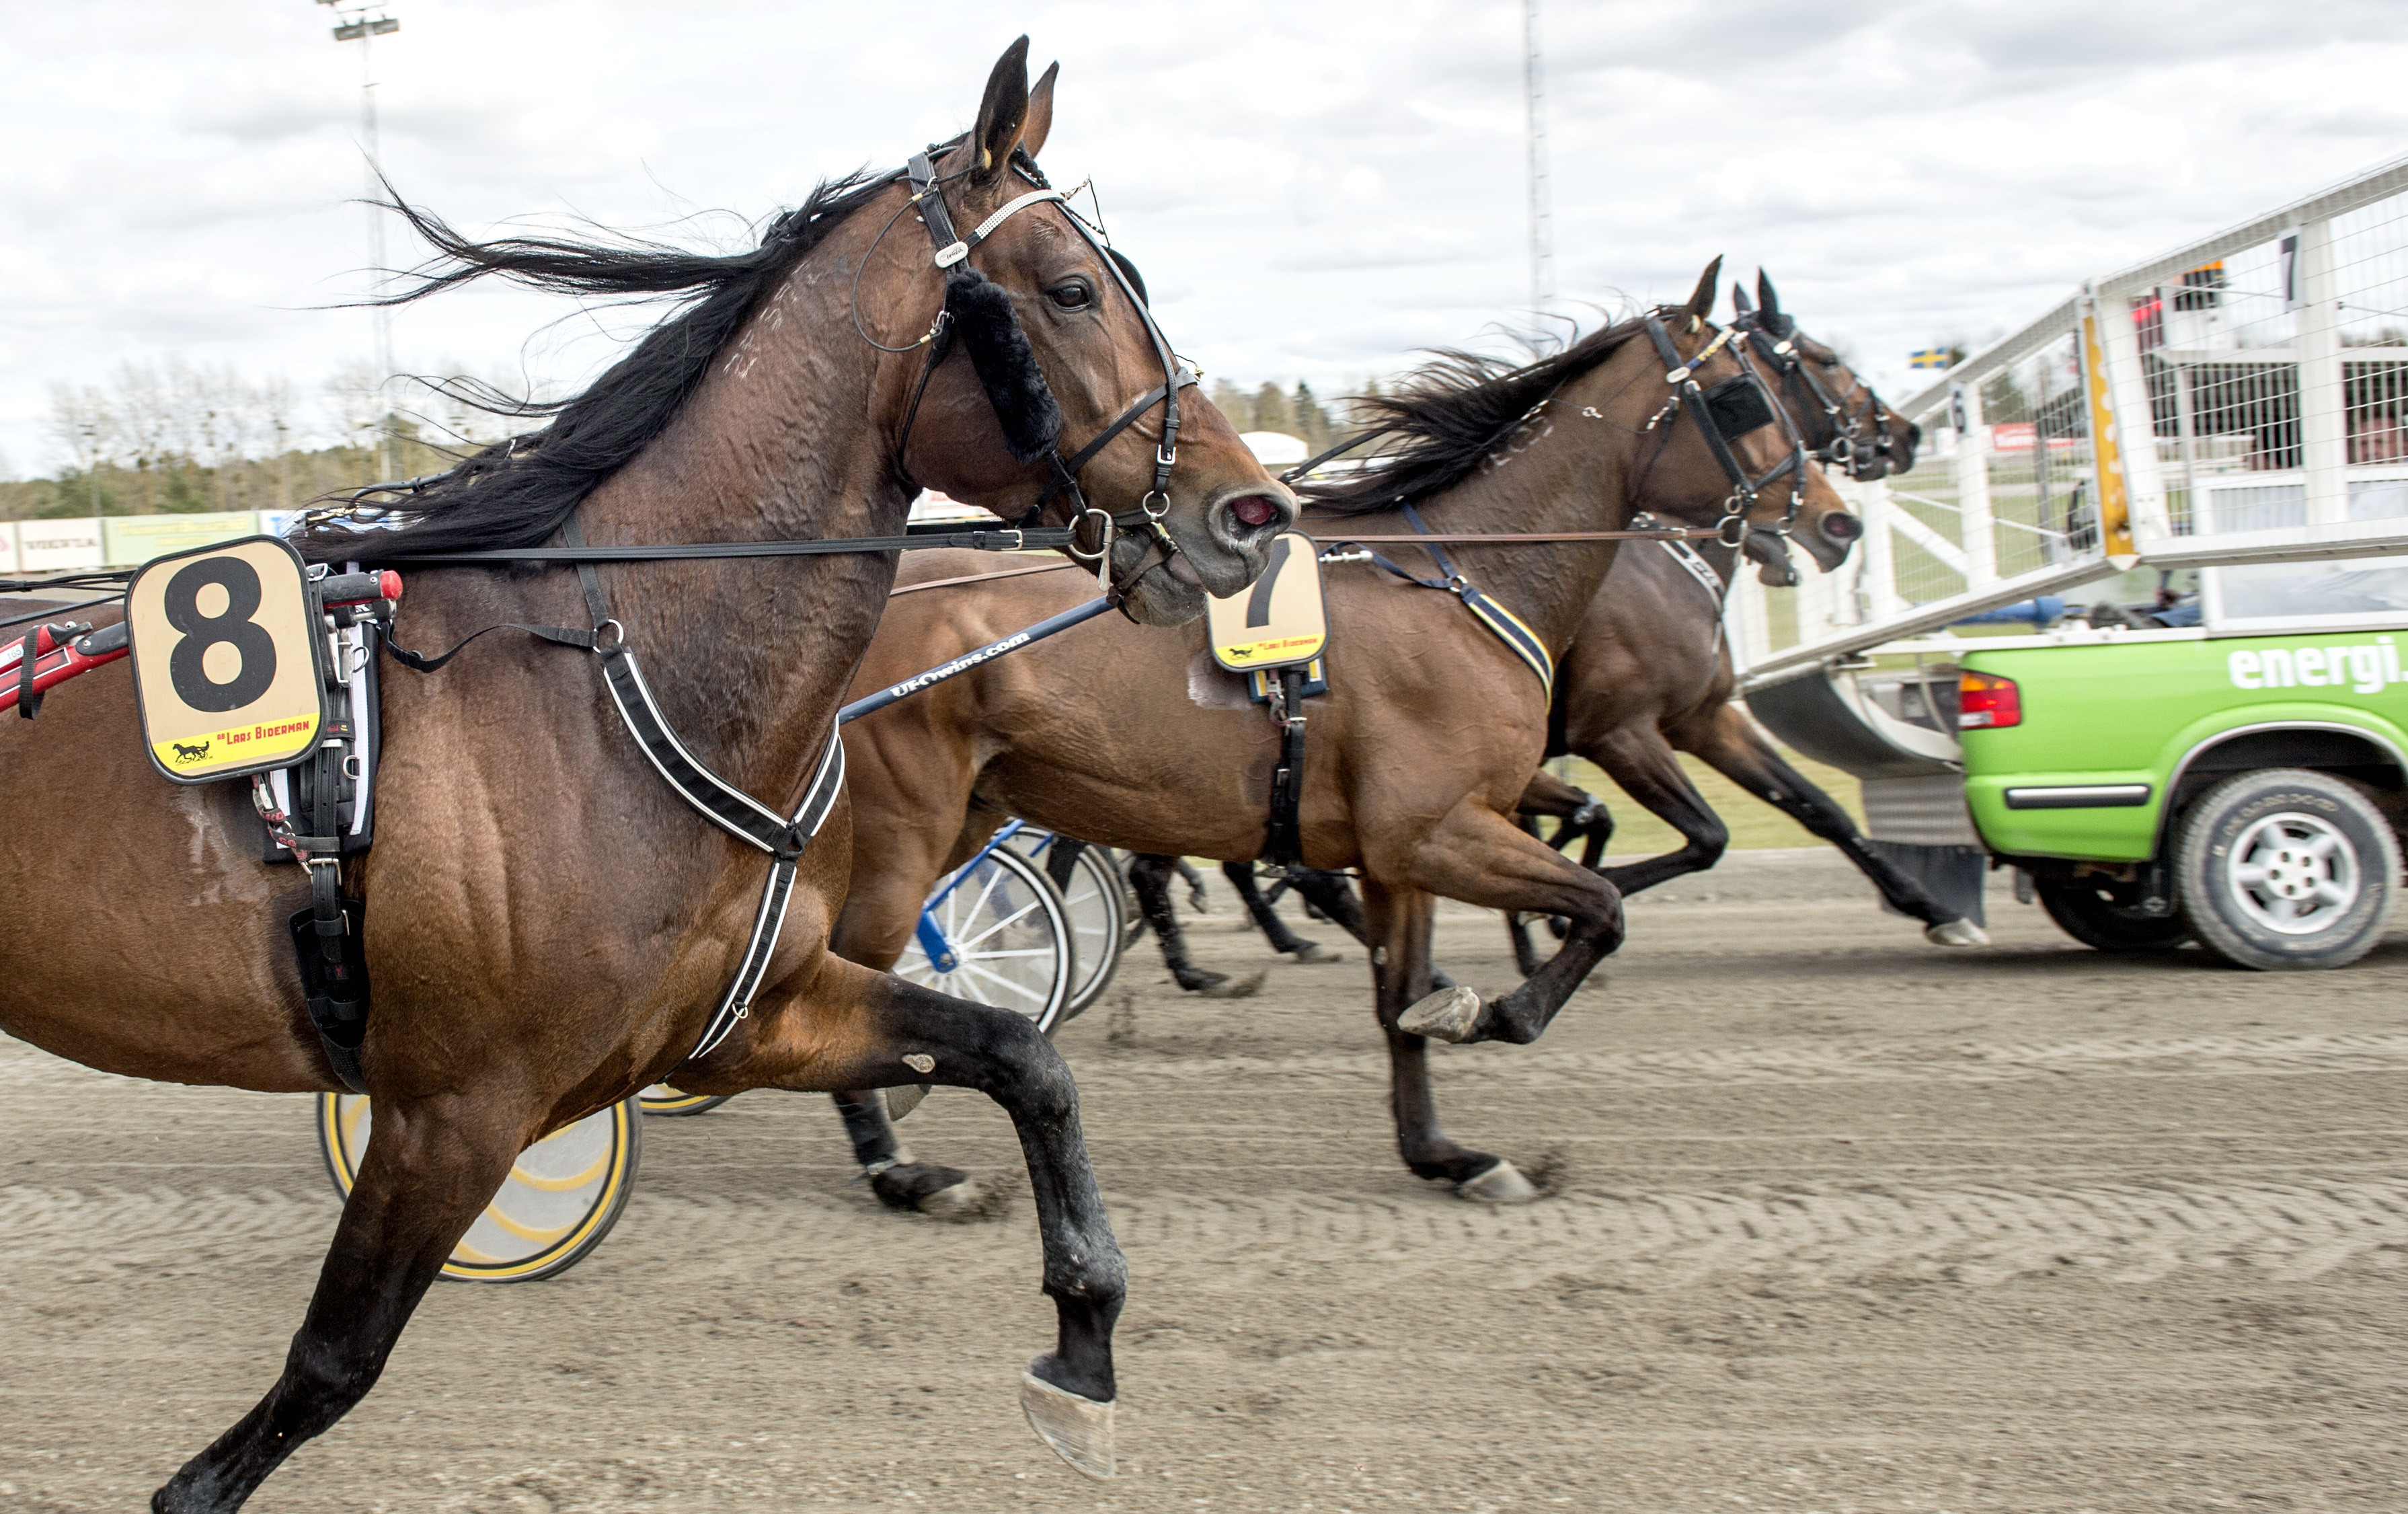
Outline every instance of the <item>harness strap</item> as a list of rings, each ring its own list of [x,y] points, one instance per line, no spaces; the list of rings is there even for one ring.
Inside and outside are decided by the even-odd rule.
[[[1282,726],[1280,760],[1273,775],[1268,823],[1263,859],[1281,869],[1301,864],[1300,803],[1307,721],[1303,710],[1307,668],[1301,664],[1279,668],[1279,714]]]
[[[1377,552],[1369,554],[1373,563],[1394,575],[1418,586],[1444,591],[1457,596],[1477,620],[1494,634],[1540,678],[1543,695],[1552,701],[1555,667],[1552,655],[1541,638],[1506,607],[1485,595],[1456,570],[1437,543],[1446,539],[1429,531],[1412,504],[1400,502],[1399,509],[1419,537],[1354,538],[1333,543],[1332,551],[1368,540],[1419,541],[1445,577],[1439,579],[1422,579]],[[1607,533],[1617,537],[1641,533]]]

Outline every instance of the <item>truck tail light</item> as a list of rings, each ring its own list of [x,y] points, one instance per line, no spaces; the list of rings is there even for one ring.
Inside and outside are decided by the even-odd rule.
[[[1959,675],[1958,723],[1961,729],[2006,728],[2019,726],[2022,720],[2019,688],[2011,678],[1971,671]]]

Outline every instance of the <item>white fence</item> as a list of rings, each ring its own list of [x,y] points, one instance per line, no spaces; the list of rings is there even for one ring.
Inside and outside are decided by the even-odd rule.
[[[1924,450],[1912,474],[1870,485],[1839,484],[1865,514],[1867,537],[1842,570],[1775,595],[1743,576],[1733,604],[1733,643],[1745,685],[1763,685],[1836,657],[1940,628],[1974,613],[2074,587],[2127,569],[2306,562],[2408,553],[2408,157],[2219,234],[2098,280],[2031,324],[1970,358],[1896,408],[1924,427]]]

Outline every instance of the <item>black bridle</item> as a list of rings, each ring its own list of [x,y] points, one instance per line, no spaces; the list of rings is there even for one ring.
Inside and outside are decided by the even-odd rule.
[[[1795,318],[1771,309],[1756,310],[1743,289],[1733,289],[1739,313],[1732,325],[1745,334],[1749,349],[1778,374],[1783,388],[1797,397],[1803,407],[1820,413],[1828,435],[1812,452],[1817,462],[1843,469],[1859,483],[1885,477],[1899,461],[1896,440],[1889,427],[1892,417],[1870,385],[1850,370],[1851,387],[1836,396],[1816,368],[1826,365],[1805,353]]]
[[[1684,410],[1694,417],[1710,451],[1733,486],[1717,528],[1717,541],[1736,553],[1753,531],[1788,538],[1802,509],[1809,449],[1795,422],[1748,360],[1744,347],[1733,340],[1742,333],[1737,324],[1721,331],[1691,358],[1681,355],[1659,311],[1645,316],[1645,331],[1667,368],[1664,378],[1673,394],[1647,425],[1650,430]],[[1782,461],[1759,475],[1751,475],[1732,449],[1732,442],[1752,431],[1778,423],[1791,445]],[[1765,490],[1786,478],[1789,498],[1780,520],[1770,526],[1749,521]],[[1708,389],[1698,382],[1697,371],[1727,345],[1741,373]]]
[[[964,345],[1010,435],[1005,389],[1015,384],[1041,413],[1038,433],[1016,438],[1015,460],[1029,461],[1041,451],[1052,469],[1053,479],[1014,526],[1029,530],[1055,497],[1068,493],[1071,507],[1071,556],[1095,566],[1108,598],[1119,608],[1136,580],[1180,551],[1161,522],[1169,510],[1168,486],[1181,424],[1178,391],[1199,381],[1197,372],[1182,365],[1153,316],[1134,264],[1106,243],[1024,153],[1014,152],[1010,166],[1034,188],[1007,201],[966,235],[958,234],[942,192],[948,175],[939,174],[934,159],[953,149],[950,143],[914,154],[904,172],[913,192],[906,209],[916,208],[932,242],[932,264],[946,276],[946,302],[919,343],[928,351],[895,448],[899,467],[927,383],[949,354],[957,334],[972,333]],[[1007,298],[986,293],[992,287],[968,262],[973,251],[1018,211],[1051,202],[1071,228],[1094,251],[1144,327],[1166,378],[1136,399],[1082,447],[1066,455],[1060,441],[1060,411]],[[1162,435],[1155,447],[1154,481],[1136,511],[1115,514],[1088,503],[1078,479],[1102,450],[1158,404],[1163,411]],[[1126,572],[1114,574],[1109,560],[1120,529],[1141,531],[1145,547]],[[973,301],[982,301],[1003,329],[998,337],[963,316]]]

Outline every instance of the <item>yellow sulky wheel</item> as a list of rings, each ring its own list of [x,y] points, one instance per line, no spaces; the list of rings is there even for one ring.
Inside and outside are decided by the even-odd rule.
[[[641,1090],[638,1097],[644,1114],[658,1117],[684,1117],[703,1114],[726,1102],[734,1095],[707,1095],[687,1093],[664,1083],[652,1085]]]
[[[497,1193],[456,1246],[441,1275],[453,1280],[502,1283],[532,1281],[565,1272],[597,1247],[615,1224],[632,1191],[640,1156],[641,1108],[633,1096],[554,1132],[523,1150]],[[319,1095],[317,1125],[322,1152],[338,1192],[348,1199],[371,1133],[370,1099],[357,1094]]]

